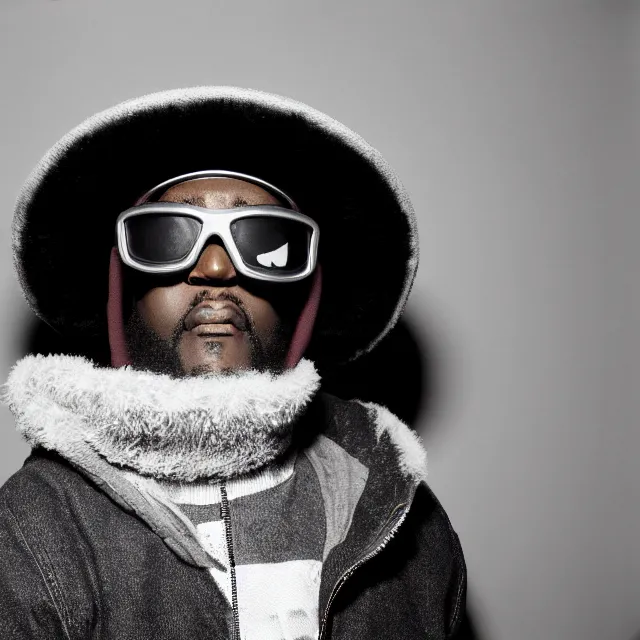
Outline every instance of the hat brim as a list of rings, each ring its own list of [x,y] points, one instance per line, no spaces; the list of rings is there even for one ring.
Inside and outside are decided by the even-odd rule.
[[[149,188],[172,176],[207,169],[227,169],[254,175],[271,182],[290,195],[303,212],[315,219],[321,228],[319,258],[323,271],[323,294],[309,355],[324,363],[348,361],[370,350],[393,327],[404,307],[417,269],[418,253],[416,222],[410,200],[396,175],[377,151],[341,123],[297,101],[259,91],[229,87],[199,87],[155,93],[120,104],[93,116],[63,137],[43,158],[24,185],[17,203],[13,223],[14,262],[25,297],[36,314],[60,333],[90,340],[106,339],[107,277],[116,217]]]

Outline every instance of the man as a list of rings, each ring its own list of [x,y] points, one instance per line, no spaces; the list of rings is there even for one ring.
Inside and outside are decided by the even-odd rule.
[[[22,190],[14,221],[14,253],[21,284],[32,309],[57,330],[83,340],[88,350],[108,339],[110,362],[95,362],[78,355],[26,356],[12,371],[4,393],[20,430],[34,448],[29,460],[0,490],[0,638],[228,638],[249,640],[395,638],[453,638],[463,614],[466,584],[464,561],[457,536],[426,482],[426,456],[416,435],[383,407],[322,394],[314,362],[326,367],[368,352],[391,329],[403,308],[418,264],[415,219],[406,193],[379,154],[342,125],[300,103],[256,91],[213,87],[159,93],[119,105],[90,119],[65,136],[42,160]]]

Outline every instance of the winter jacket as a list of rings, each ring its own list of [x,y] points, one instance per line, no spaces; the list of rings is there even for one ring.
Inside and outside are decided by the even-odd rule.
[[[219,639],[234,638],[234,613],[207,570],[184,554],[189,545],[158,530],[111,482],[73,464],[54,451],[38,448],[0,490],[0,638],[9,640],[51,638],[140,640]],[[441,640],[454,637],[465,609],[466,571],[460,544],[444,510],[427,485],[424,454],[411,431],[384,408],[319,393],[305,414],[307,439],[299,444],[302,452],[313,449],[320,438],[328,438],[367,468],[369,473],[345,539],[333,548],[323,564],[320,585],[320,640],[406,639]]]

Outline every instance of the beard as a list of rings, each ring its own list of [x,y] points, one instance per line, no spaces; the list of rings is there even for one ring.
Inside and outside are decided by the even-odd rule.
[[[125,336],[132,369],[144,370],[179,378],[214,374],[207,365],[202,365],[185,370],[180,357],[180,344],[184,331],[184,321],[190,310],[203,301],[209,299],[205,291],[195,296],[190,306],[176,324],[168,338],[162,338],[146,323],[134,304],[125,326]],[[249,339],[250,359],[251,369],[261,371],[282,372],[289,343],[293,333],[293,325],[280,321],[273,330],[262,337],[258,332],[252,319],[242,306],[242,301],[229,293],[216,297],[229,299],[237,305],[245,317],[247,334]],[[217,341],[207,341],[204,346],[214,358],[222,351],[222,344]],[[215,375],[232,375],[238,372],[234,367],[227,367],[215,371]]]

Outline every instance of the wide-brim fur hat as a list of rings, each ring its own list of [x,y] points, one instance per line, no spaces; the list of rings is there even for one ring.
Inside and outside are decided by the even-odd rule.
[[[17,201],[12,232],[14,263],[25,297],[35,313],[58,332],[87,341],[107,341],[107,282],[117,216],[151,187],[174,176],[207,169],[223,169],[254,175],[275,185],[294,199],[301,211],[315,219],[320,227],[319,260],[323,274],[322,296],[309,353],[319,363],[345,362],[371,350],[394,325],[403,309],[417,269],[418,249],[416,221],[409,197],[392,169],[375,149],[341,123],[308,106],[288,98],[259,91],[227,87],[200,87],[155,93],[114,106],[91,117],[63,137],[44,156],[25,183]]]

